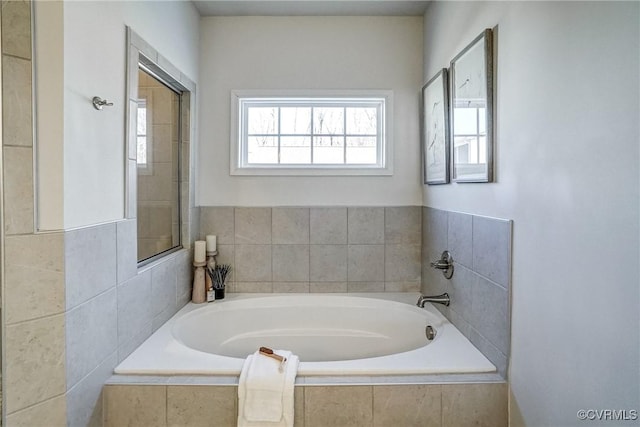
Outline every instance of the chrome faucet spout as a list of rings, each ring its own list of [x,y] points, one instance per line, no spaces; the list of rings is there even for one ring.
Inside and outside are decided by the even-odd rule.
[[[436,296],[425,296],[421,295],[418,300],[416,305],[421,308],[424,308],[424,305],[428,302],[441,304],[446,306],[450,306],[450,297],[448,293],[444,293]]]

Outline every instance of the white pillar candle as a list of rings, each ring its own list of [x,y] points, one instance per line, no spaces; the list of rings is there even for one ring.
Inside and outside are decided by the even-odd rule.
[[[206,238],[206,248],[207,252],[212,252],[216,251],[217,244],[217,240],[216,235],[207,235]]]
[[[199,263],[205,262],[206,260],[206,242],[204,241],[196,241],[194,245],[194,262]]]

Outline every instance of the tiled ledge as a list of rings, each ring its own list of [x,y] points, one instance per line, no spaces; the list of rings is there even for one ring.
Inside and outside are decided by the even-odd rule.
[[[390,376],[319,376],[297,377],[295,382],[296,386],[351,385],[387,385],[450,384],[505,383],[504,379],[497,373],[480,373],[478,374],[449,374]],[[114,375],[107,380],[105,385],[200,385],[233,386],[238,386],[238,376],[181,376],[119,375]]]

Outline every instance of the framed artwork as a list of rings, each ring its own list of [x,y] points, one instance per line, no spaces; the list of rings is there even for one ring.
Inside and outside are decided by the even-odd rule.
[[[422,139],[423,171],[424,183],[428,185],[449,183],[449,152],[449,134],[448,77],[447,69],[442,69],[432,78],[428,81],[422,89]]]
[[[493,74],[492,33],[491,29],[487,29],[470,44],[451,61],[450,68],[451,92],[451,109],[450,124],[451,128],[452,176],[453,181],[460,182],[493,182]]]

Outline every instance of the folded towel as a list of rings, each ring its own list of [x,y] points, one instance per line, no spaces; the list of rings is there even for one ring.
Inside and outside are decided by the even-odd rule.
[[[246,359],[241,372],[238,389],[239,404],[238,409],[238,427],[250,427],[265,426],[274,427],[278,426],[292,427],[294,418],[294,385],[299,361],[298,357],[289,351],[276,350],[273,352],[287,359],[281,368],[280,362],[270,357],[262,355],[257,351]]]

